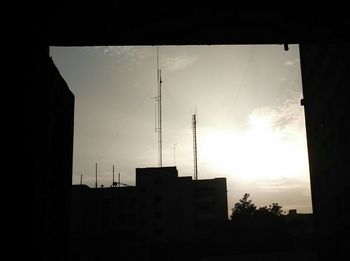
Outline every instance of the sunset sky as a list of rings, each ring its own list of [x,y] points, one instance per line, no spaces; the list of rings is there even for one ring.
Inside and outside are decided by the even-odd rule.
[[[198,175],[200,179],[227,177],[229,210],[246,193],[250,193],[253,201],[258,207],[277,202],[287,211],[295,208],[301,213],[312,212],[304,113],[300,100],[302,96],[302,88],[298,45],[289,45],[289,51],[284,51],[283,45],[215,45],[211,46],[159,46],[159,64],[162,74],[163,167],[176,165],[180,176],[193,176],[193,150],[191,120],[192,114],[197,110]],[[135,168],[158,167],[158,137],[155,131],[155,97],[157,93],[157,46],[126,47],[110,46],[94,47],[50,47],[50,55],[75,97],[74,149],[73,162],[73,184],[78,184],[83,173],[83,183],[93,187],[95,182],[95,163],[98,163],[98,183],[109,187],[112,182],[112,165],[115,165],[115,173],[121,173],[121,182],[135,185]]]

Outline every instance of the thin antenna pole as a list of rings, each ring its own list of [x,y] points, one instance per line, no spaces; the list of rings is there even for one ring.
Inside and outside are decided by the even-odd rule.
[[[97,162],[95,165],[95,188],[97,188]]]
[[[197,148],[196,131],[196,114],[194,114],[193,116],[192,114],[192,119],[193,137],[193,147],[194,165],[194,180],[197,180],[198,178],[197,158]]]
[[[113,176],[112,187],[114,184],[114,164],[113,167]]]
[[[162,167],[162,105],[161,100],[162,102],[161,95],[161,86],[162,82],[161,77],[161,71],[159,68],[159,49],[157,45],[157,73],[158,93],[158,163],[159,167]]]
[[[82,175],[81,173],[80,180],[80,185],[82,185]]]

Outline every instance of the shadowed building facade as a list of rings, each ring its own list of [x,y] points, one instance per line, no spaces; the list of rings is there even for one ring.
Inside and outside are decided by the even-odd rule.
[[[25,157],[35,155],[35,160],[29,163],[34,173],[30,177],[31,190],[25,197],[30,207],[31,232],[31,241],[26,243],[32,244],[32,253],[36,260],[66,260],[69,253],[70,241],[69,243],[70,197],[72,178],[73,144],[74,112],[74,95],[69,89],[67,84],[60,74],[53,61],[46,52],[38,52],[36,56],[30,58],[38,62],[28,70],[33,73],[24,78],[30,83],[30,93],[26,98],[36,105],[26,109],[30,120],[35,127],[32,139],[28,139],[33,143],[28,147],[30,151]]]
[[[100,258],[110,258],[111,254],[108,249],[118,252],[118,256],[131,259],[136,258],[165,257],[167,251],[174,251],[174,246],[181,245],[178,251],[183,250],[184,245],[189,246],[193,244],[195,240],[207,237],[216,227],[227,222],[227,191],[225,178],[219,178],[204,180],[194,180],[190,177],[178,177],[177,167],[164,167],[160,168],[136,168],[136,186],[122,187],[90,188],[84,185],[72,185],[72,243],[77,247],[73,257],[76,260],[96,260]],[[175,255],[180,253],[171,253]]]
[[[302,44],[300,48],[300,52],[303,87],[303,97],[302,104],[305,109],[305,115],[311,186],[314,218],[317,235],[319,255],[320,260],[344,260],[350,244],[349,238],[350,226],[350,178],[349,157],[350,153],[349,124],[348,116],[349,104],[348,78],[350,74],[350,57],[349,44],[327,44],[322,45],[310,44]]]

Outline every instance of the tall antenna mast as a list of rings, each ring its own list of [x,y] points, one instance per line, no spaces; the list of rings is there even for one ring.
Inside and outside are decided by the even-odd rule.
[[[196,114],[194,114],[192,115],[192,119],[193,137],[193,147],[194,165],[194,180],[197,180],[198,178],[197,158],[197,148],[196,131],[196,122],[197,124],[196,118]]]
[[[158,94],[157,98],[158,104],[158,129],[157,127],[158,135],[158,166],[161,167],[162,167],[162,114],[161,95],[161,86],[162,82],[161,77],[161,71],[159,68],[159,49],[157,45],[157,74]]]

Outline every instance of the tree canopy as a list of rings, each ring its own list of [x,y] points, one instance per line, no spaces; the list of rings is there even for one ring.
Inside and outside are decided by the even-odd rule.
[[[241,199],[237,202],[232,210],[232,213],[230,217],[231,221],[238,218],[257,217],[267,216],[274,217],[279,217],[283,216],[283,212],[282,207],[277,203],[273,203],[268,206],[269,207],[265,206],[258,208],[255,206],[251,199],[249,199],[250,195],[251,194],[245,193],[242,199]]]
[[[250,195],[251,194],[245,193],[247,194],[244,194],[243,198],[238,201],[240,202],[237,202],[232,210],[231,219],[236,215],[245,216],[250,216],[255,214],[256,212],[256,206],[253,204],[251,199],[249,199]]]

